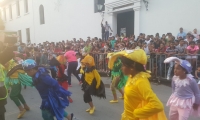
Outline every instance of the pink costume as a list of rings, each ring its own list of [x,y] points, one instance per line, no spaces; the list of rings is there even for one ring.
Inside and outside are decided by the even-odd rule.
[[[188,61],[179,59],[175,57],[171,57],[169,58],[168,58],[163,62],[167,63],[173,61],[175,61],[179,63],[181,67],[185,69],[187,72],[188,73],[186,78],[184,79],[180,79],[179,76],[174,76],[172,79],[172,94],[169,99],[167,103],[167,106],[170,106],[169,116],[169,120],[188,120],[189,116],[192,114],[196,116],[200,116],[200,106],[198,110],[193,110],[193,104],[195,104],[199,105],[200,103],[200,93],[198,85],[196,81],[191,74],[190,75],[192,69],[191,65]]]

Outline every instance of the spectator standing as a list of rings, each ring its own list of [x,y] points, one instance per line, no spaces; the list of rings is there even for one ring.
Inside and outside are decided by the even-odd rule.
[[[176,46],[177,51],[178,55],[179,58],[184,59],[185,59],[185,56],[184,56],[186,52],[185,51],[187,47],[186,43],[185,45],[184,43],[184,39],[181,39],[178,46]]]
[[[186,34],[187,33],[183,32],[183,28],[181,26],[180,31],[180,33],[178,33],[177,38],[177,40],[180,36],[181,37],[184,39],[186,38]]]
[[[163,63],[165,58],[165,54],[166,48],[164,44],[162,43],[161,42],[160,46],[157,51],[158,63],[159,68],[159,72],[158,72],[160,76],[163,76],[163,71],[164,73],[163,67],[164,69],[164,63]]]
[[[171,57],[175,55],[177,51],[175,47],[174,42],[171,42],[169,47],[167,48],[165,53],[167,57]],[[174,65],[174,61],[171,61],[169,64],[169,66],[167,76],[167,80],[170,80],[172,70]]]
[[[67,52],[64,54],[66,55],[64,55],[67,60],[68,64],[67,69],[68,67],[67,71],[68,75],[68,83],[71,88],[71,75],[73,72],[74,75],[78,80],[80,84],[82,83],[79,76],[78,75],[76,71],[76,69],[78,65],[77,59],[76,56],[76,52],[70,49],[70,46],[67,46],[66,49]]]
[[[195,37],[195,41],[199,39],[199,33],[198,35],[197,30],[196,27],[193,31],[193,36]]]
[[[105,40],[108,40],[108,38],[110,34],[109,35],[109,30],[113,31],[112,30],[110,26],[106,20],[105,24],[104,28],[105,26]]]
[[[112,50],[113,49],[114,49],[116,41],[114,36],[113,36],[111,41],[110,42]]]
[[[147,45],[150,44],[151,40],[149,35],[148,34],[145,40],[145,43],[147,43]]]

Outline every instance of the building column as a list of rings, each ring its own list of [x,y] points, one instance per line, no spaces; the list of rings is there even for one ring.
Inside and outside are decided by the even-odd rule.
[[[134,34],[137,39],[137,36],[139,36],[140,32],[140,8],[133,8],[134,12]]]

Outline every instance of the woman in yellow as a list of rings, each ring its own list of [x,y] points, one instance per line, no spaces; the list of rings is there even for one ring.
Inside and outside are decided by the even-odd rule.
[[[82,77],[83,80],[82,89],[84,92],[83,99],[84,97],[84,102],[89,104],[90,106],[90,108],[85,111],[88,112],[91,114],[93,114],[95,110],[95,108],[92,101],[91,95],[92,95],[102,98],[106,98],[105,92],[105,88],[103,82],[102,82],[99,74],[95,68],[95,64],[94,59],[92,56],[88,55],[87,54],[81,62],[82,64],[82,68],[80,72],[83,74]]]
[[[148,78],[150,78],[150,74],[149,73],[145,71],[144,66],[147,62],[147,57],[145,53],[142,49],[137,49],[133,50],[127,50],[116,53],[111,58],[109,62],[109,68],[111,68],[112,69],[114,62],[119,56],[121,60],[123,65],[122,66],[122,70],[125,75],[129,75],[129,77],[124,89],[124,112],[123,112],[121,120],[167,120],[167,119],[163,110],[164,109],[163,105],[154,92],[152,91]]]

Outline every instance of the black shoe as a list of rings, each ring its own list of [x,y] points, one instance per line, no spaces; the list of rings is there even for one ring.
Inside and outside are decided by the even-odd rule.
[[[73,120],[74,115],[75,114],[71,113],[71,120]]]

